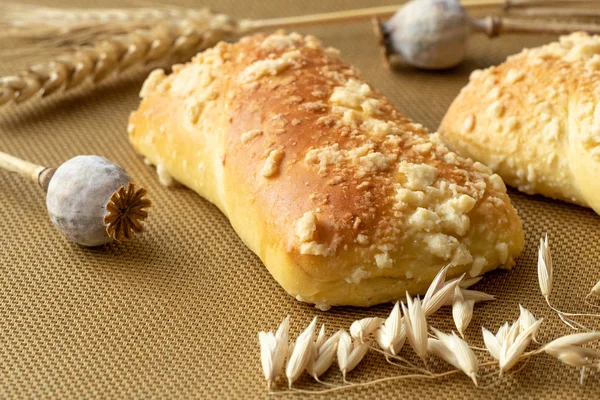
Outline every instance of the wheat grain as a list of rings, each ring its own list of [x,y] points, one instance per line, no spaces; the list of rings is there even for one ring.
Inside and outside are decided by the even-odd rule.
[[[177,61],[184,60],[196,53],[214,45],[219,41],[230,37],[238,32],[237,23],[231,18],[221,14],[206,12],[199,12],[195,17],[181,20],[175,19],[162,20],[143,28],[133,26],[118,34],[107,35],[105,39],[98,39],[83,46],[79,46],[76,51],[65,54],[48,63],[35,65],[15,75],[0,78],[0,106],[13,101],[17,103],[30,99],[37,95],[44,97],[63,89],[67,90],[79,86],[87,80],[97,83],[111,75],[133,67],[156,63],[169,65]]]

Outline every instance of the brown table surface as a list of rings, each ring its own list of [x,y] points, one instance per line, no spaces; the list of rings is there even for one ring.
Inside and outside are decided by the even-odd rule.
[[[348,327],[353,320],[367,316],[385,316],[392,307],[388,304],[368,309],[341,308],[323,312],[292,299],[276,284],[258,258],[242,244],[225,217],[212,205],[184,187],[167,189],[158,184],[153,168],[146,166],[128,144],[126,130],[128,114],[138,106],[138,93],[144,74],[137,74],[117,82],[105,83],[94,91],[88,90],[0,110],[0,150],[46,165],[56,165],[77,154],[103,154],[126,168],[137,182],[147,188],[154,203],[143,238],[123,246],[115,253],[80,248],[59,235],[47,218],[43,193],[34,185],[12,174],[0,171],[0,398],[262,398],[267,394],[260,366],[257,331],[276,328],[283,316],[291,315],[291,333],[295,335],[317,314],[330,330]],[[516,319],[520,303],[545,320],[539,339],[545,341],[570,332],[546,306],[540,294],[536,278],[536,248],[540,235],[549,231],[555,265],[554,304],[566,310],[584,310],[583,297],[600,277],[600,217],[588,209],[512,191],[510,195],[525,223],[526,247],[513,270],[489,274],[476,288],[498,296],[499,301],[478,306],[467,335],[471,343],[481,345],[480,325],[495,331],[503,322]],[[357,66],[372,85],[385,93],[406,114],[434,131],[449,104],[467,80],[471,70],[502,62],[509,54],[556,39],[550,36],[508,36],[491,41],[483,37],[472,37],[467,61],[459,67],[446,72],[425,72],[403,67],[391,72],[383,67],[369,22],[298,29],[319,36],[325,44],[340,48],[345,59]],[[578,384],[579,371],[545,355],[528,362],[523,370],[486,389],[477,388],[463,375],[435,381],[399,381],[336,393],[335,398],[481,399],[486,398],[599,398],[600,373],[590,373],[584,387]],[[391,1],[347,0],[191,1],[175,1],[182,6],[207,6],[240,18],[272,17],[395,3]],[[398,373],[375,354],[370,354],[349,379],[357,383]],[[37,57],[12,57],[0,51],[0,73],[12,73]],[[445,330],[453,329],[449,311],[445,310],[433,317],[430,323]],[[88,7],[97,6],[97,1],[68,0],[47,5]],[[320,388],[305,377],[297,386],[308,389]],[[339,372],[331,371],[323,378],[339,383]],[[117,0],[102,3],[104,7],[124,5]],[[598,329],[599,321],[583,320]]]

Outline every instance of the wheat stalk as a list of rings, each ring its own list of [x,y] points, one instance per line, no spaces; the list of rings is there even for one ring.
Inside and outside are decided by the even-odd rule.
[[[65,29],[70,31],[69,40],[76,43],[76,50],[58,57],[53,61],[35,65],[15,75],[0,77],[0,106],[11,101],[19,103],[37,95],[46,96],[62,89],[66,90],[74,88],[89,80],[96,83],[116,72],[121,72],[129,68],[154,63],[170,63],[186,59],[196,53],[212,46],[237,32],[237,23],[226,15],[214,14],[207,10],[190,10],[185,19],[180,20],[172,16],[178,17],[179,13],[156,14],[152,20],[144,19],[137,13],[93,14],[103,16],[105,20],[86,29],[82,27],[86,17],[74,24],[67,24],[63,27],[55,26],[60,20],[59,16],[54,20],[51,13],[47,18],[42,12],[42,28],[29,30],[20,39],[35,38],[38,33],[51,29],[57,32]],[[170,20],[156,22],[156,17],[171,15]],[[20,24],[26,24],[30,20],[14,19]],[[138,20],[139,24],[133,23],[134,31],[126,24]],[[71,11],[73,17],[81,15],[76,11]],[[90,37],[104,38],[91,42]],[[66,44],[53,42],[52,45],[62,45]],[[63,18],[70,14],[61,14]],[[148,15],[142,11],[141,16]]]

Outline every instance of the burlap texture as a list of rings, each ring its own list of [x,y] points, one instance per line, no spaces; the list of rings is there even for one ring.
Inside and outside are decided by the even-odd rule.
[[[46,165],[56,165],[77,154],[101,154],[124,166],[139,184],[147,188],[154,204],[142,238],[120,247],[116,253],[80,248],[61,236],[48,220],[43,193],[35,185],[15,175],[0,171],[0,302],[0,398],[265,398],[266,389],[260,366],[257,332],[275,328],[284,316],[291,315],[291,331],[294,336],[317,314],[331,332],[365,316],[384,316],[392,309],[389,304],[368,309],[340,308],[323,313],[288,296],[271,277],[258,258],[243,245],[224,216],[212,205],[184,187],[167,189],[158,184],[153,168],[146,166],[128,144],[126,130],[128,114],[137,107],[143,73],[115,83],[102,84],[99,88],[0,109],[0,150]],[[539,339],[545,341],[570,332],[546,306],[539,292],[536,273],[537,243],[542,234],[549,231],[555,265],[554,304],[566,310],[584,310],[583,297],[600,277],[599,254],[600,217],[588,209],[512,191],[510,195],[525,223],[526,246],[513,271],[491,273],[476,288],[498,296],[499,301],[478,306],[467,337],[474,344],[481,345],[480,325],[495,331],[504,321],[516,319],[520,303],[545,320]],[[472,69],[502,62],[508,54],[555,39],[550,36],[509,36],[491,41],[479,36],[470,41],[468,62],[447,72],[423,72],[404,67],[391,72],[383,67],[369,22],[299,29],[319,36],[325,44],[340,48],[345,59],[357,66],[371,84],[384,92],[404,113],[434,130]],[[525,398],[536,399],[599,398],[600,373],[591,373],[583,387],[578,384],[578,370],[542,355],[528,363],[522,371],[487,389],[478,389],[463,375],[436,381],[412,380],[379,384],[368,389],[349,390],[330,395],[334,398],[375,398],[444,399]],[[184,6],[205,6],[242,18],[262,18],[394,3],[383,1],[282,0],[262,1],[220,0],[197,2],[175,2]],[[360,382],[399,373],[373,353],[348,378]],[[12,73],[34,59],[1,54],[0,73]],[[452,329],[450,314],[446,309],[431,319],[431,324],[446,330]],[[97,3],[81,0],[47,3],[51,5],[90,7]],[[320,387],[303,378],[298,386],[313,390]],[[339,383],[339,373],[331,371],[323,379]],[[582,320],[599,329],[599,320]],[[123,5],[115,1],[102,6]]]

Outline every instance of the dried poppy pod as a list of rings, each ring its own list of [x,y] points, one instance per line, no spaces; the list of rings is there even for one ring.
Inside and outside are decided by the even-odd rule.
[[[56,168],[43,167],[0,152],[0,167],[12,171],[37,182],[47,193],[46,202],[51,221],[69,239],[83,246],[94,247],[115,241],[124,241],[132,239],[136,234],[143,231],[142,221],[148,216],[146,209],[152,204],[145,198],[146,190],[142,188],[136,190],[135,185],[130,182],[130,178],[123,168],[102,157],[90,155],[74,157]]]
[[[392,55],[400,56],[406,64],[422,69],[435,70],[451,68],[461,63],[465,59],[468,39],[473,32],[483,33],[491,38],[507,33],[534,34],[546,33],[551,34],[566,34],[578,31],[583,31],[593,34],[600,34],[600,25],[592,23],[585,23],[562,21],[535,21],[492,16],[481,18],[471,18],[459,0],[413,0],[406,3],[386,22],[382,23],[375,17],[375,33],[379,38],[386,65]]]

